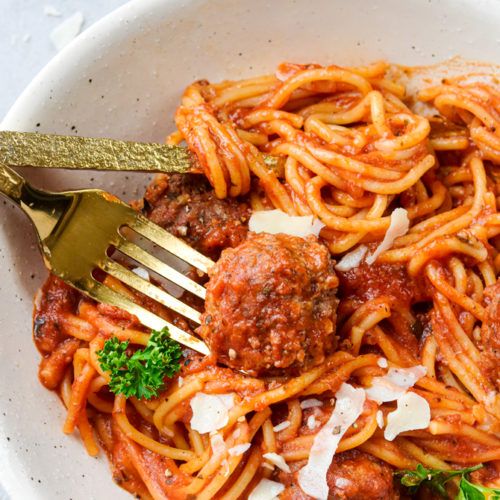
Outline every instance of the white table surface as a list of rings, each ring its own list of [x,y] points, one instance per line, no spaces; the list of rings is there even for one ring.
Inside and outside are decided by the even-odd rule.
[[[16,99],[33,78],[50,60],[57,52],[49,37],[52,30],[59,24],[79,10],[85,19],[82,31],[114,9],[124,4],[128,0],[0,0],[0,122]],[[50,5],[61,13],[60,17],[47,16],[44,12],[45,5]],[[7,496],[3,491],[1,485],[1,470],[0,473],[0,500],[7,500]]]
[[[35,76],[57,52],[50,40],[49,36],[52,30],[65,19],[78,11],[82,13],[85,20],[83,30],[102,17],[116,8],[126,3],[126,0],[0,0],[0,120],[3,118],[18,96]],[[44,14],[44,8],[48,4],[61,13],[61,17],[55,17]]]

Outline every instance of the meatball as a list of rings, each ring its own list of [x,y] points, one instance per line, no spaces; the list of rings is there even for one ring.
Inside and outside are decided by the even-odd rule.
[[[344,500],[394,500],[400,497],[399,492],[394,488],[392,468],[385,463],[366,453],[355,450],[351,450],[335,455],[327,474],[327,483],[329,487],[329,499]],[[297,482],[297,473],[303,464],[298,464],[291,473],[281,473],[279,478],[286,488],[281,496],[282,500],[305,500],[311,498],[302,491]]]
[[[159,175],[147,189],[144,200],[144,213],[151,220],[176,236],[182,238],[199,251],[212,258],[217,258],[225,247],[235,247],[245,239],[248,231],[247,222],[250,215],[250,209],[245,202],[233,199],[218,199],[215,195],[213,189],[204,177],[194,174]]]
[[[292,372],[299,372],[322,362],[326,354],[335,347],[336,293],[338,282],[328,250],[312,236],[307,239],[281,234],[250,234],[249,238],[237,248],[223,251],[220,259],[211,271],[202,323],[199,332],[219,361],[233,368],[244,370],[254,375],[286,369]]]

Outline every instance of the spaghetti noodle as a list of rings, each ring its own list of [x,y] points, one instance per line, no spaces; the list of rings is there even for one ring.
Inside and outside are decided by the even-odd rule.
[[[96,353],[112,335],[139,347],[146,345],[149,333],[123,311],[92,303],[51,276],[44,286],[35,314],[35,341],[44,355],[39,374],[43,385],[59,392],[68,410],[63,432],[78,430],[89,454],[96,455],[101,444],[111,461],[115,481],[141,498],[198,499],[221,498],[226,500],[248,497],[263,480],[272,480],[282,498],[308,498],[297,478],[315,450],[315,438],[335,412],[335,396],[345,385],[368,390],[395,373],[423,366],[424,373],[403,389],[428,403],[431,418],[425,427],[402,431],[390,441],[383,429],[398,405],[396,398],[380,401],[367,396],[353,424],[344,429],[326,478],[331,498],[397,498],[390,471],[423,466],[444,469],[482,463],[486,466],[471,476],[477,483],[500,487],[500,349],[500,92],[494,79],[480,82],[463,77],[447,79],[437,86],[423,89],[416,98],[434,107],[428,117],[415,113],[393,67],[381,62],[362,67],[281,64],[274,75],[216,84],[199,81],[187,87],[175,117],[177,129],[167,140],[173,145],[185,141],[198,158],[201,171],[213,187],[204,189],[202,176],[158,178],[148,191],[144,211],[155,221],[211,255],[245,240],[248,213],[275,207],[292,216],[312,215],[326,224],[319,235],[336,260],[366,245],[357,265],[337,271],[340,281],[336,328],[339,345],[320,363],[299,374],[246,375],[186,352],[180,376],[168,382],[165,390],[157,399],[141,400],[112,394],[108,388],[109,374],[101,369]],[[191,423],[193,398],[198,394],[231,394],[234,400],[224,426],[211,434],[198,432]],[[396,207],[405,209],[411,227],[370,265],[362,259],[384,238]],[[108,276],[105,283],[136,300],[144,300]],[[275,155],[281,160],[277,168],[268,168],[263,155]],[[172,313],[150,302],[156,313],[172,318]],[[183,190],[189,181],[198,186],[187,194]],[[190,328],[184,319],[174,318],[184,328]]]

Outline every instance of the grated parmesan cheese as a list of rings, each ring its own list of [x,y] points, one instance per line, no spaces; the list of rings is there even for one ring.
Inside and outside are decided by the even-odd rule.
[[[318,236],[320,231],[325,225],[320,221],[312,216],[291,216],[280,210],[269,210],[265,211],[259,211],[253,212],[249,220],[249,230],[255,233],[286,234],[303,238],[310,235]]]
[[[290,421],[285,420],[279,424],[273,427],[274,432],[279,432],[286,429],[287,428],[291,425]]]
[[[309,398],[311,399],[306,399],[302,401],[301,400],[300,406],[302,409],[306,409],[323,406],[323,402],[315,398]]]
[[[315,429],[319,424],[316,420],[315,416],[314,415],[310,415],[307,420],[307,424],[306,422],[307,427],[311,430]]]
[[[51,31],[50,38],[54,46],[57,50],[60,50],[73,40],[80,32],[84,22],[84,18],[81,12],[78,11],[64,21]]]
[[[150,281],[150,276],[147,270],[141,267],[136,267],[132,269],[132,272],[141,278],[147,281]]]
[[[299,471],[298,482],[302,490],[307,494],[318,499],[327,499],[329,491],[326,476],[335,452],[342,437],[349,427],[353,424],[362,413],[365,400],[365,391],[360,388],[355,388],[349,384],[343,383],[336,395],[335,407],[328,421],[315,436],[307,464]]]
[[[285,487],[283,484],[267,479],[262,479],[249,495],[247,500],[274,500],[284,491]]]
[[[383,435],[386,440],[391,441],[398,435],[403,432],[428,428],[430,421],[430,407],[426,399],[413,392],[408,392],[400,397],[397,402],[397,409],[387,415],[387,425]]]
[[[46,16],[59,17],[62,15],[60,11],[55,7],[52,5],[45,5],[43,11]]]
[[[242,455],[250,448],[251,444],[252,443],[242,443],[244,444],[239,444],[232,447],[228,449],[228,451],[229,455],[234,456],[238,456]]]
[[[385,425],[383,412],[380,410],[378,410],[376,414],[376,421],[379,428],[382,429],[384,426]]]
[[[273,452],[269,452],[262,455],[265,459],[282,470],[287,473],[291,472],[290,468],[283,457],[282,456],[278,454]]]
[[[220,457],[225,456],[226,452],[226,446],[222,435],[217,432],[213,432],[210,436],[210,442],[213,454],[213,456]]]
[[[392,247],[395,239],[406,234],[409,228],[409,223],[408,212],[402,208],[396,208],[391,214],[389,227],[382,241],[373,253],[366,258],[366,262],[370,265],[374,263],[381,254]]]
[[[193,429],[203,434],[215,431],[224,427],[228,422],[229,418],[228,414],[230,409],[234,406],[234,394],[206,394],[200,391],[191,399],[190,404],[193,414],[190,423]]]
[[[351,481],[347,479],[339,477],[335,479],[335,486],[340,489],[344,489],[350,486],[351,485]]]
[[[339,262],[335,266],[336,271],[344,272],[357,267],[360,265],[368,250],[368,247],[365,245],[360,245],[354,250],[345,254]]]
[[[394,401],[400,397],[420,379],[426,374],[426,367],[419,365],[409,368],[396,369],[391,367],[386,375],[379,377],[374,377],[371,386],[365,390],[368,398],[380,404],[385,402]]]
[[[377,361],[377,365],[382,368],[386,368],[388,367],[388,363],[386,358],[379,358]]]

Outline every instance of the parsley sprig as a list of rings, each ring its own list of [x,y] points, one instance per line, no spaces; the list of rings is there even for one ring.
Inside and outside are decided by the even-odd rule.
[[[415,470],[405,470],[398,473],[401,477],[401,483],[405,486],[409,488],[410,493],[414,494],[421,486],[425,486],[439,494],[444,498],[449,498],[446,488],[446,483],[456,477],[460,478],[459,486],[459,491],[454,500],[500,500],[500,490],[489,488],[471,483],[468,478],[470,473],[483,467],[482,464],[458,470],[451,470],[429,469],[420,464],[418,464]]]
[[[173,377],[180,369],[179,361],[182,354],[180,345],[175,341],[171,339],[167,327],[160,331],[152,331],[148,343],[144,349],[136,351],[131,355],[126,354],[130,341],[121,341],[115,337],[106,341],[102,350],[98,351],[97,355],[103,370],[109,372],[110,378],[109,389],[116,394],[122,394],[128,397],[134,396],[139,399],[150,399],[158,395],[164,384],[164,379]]]

